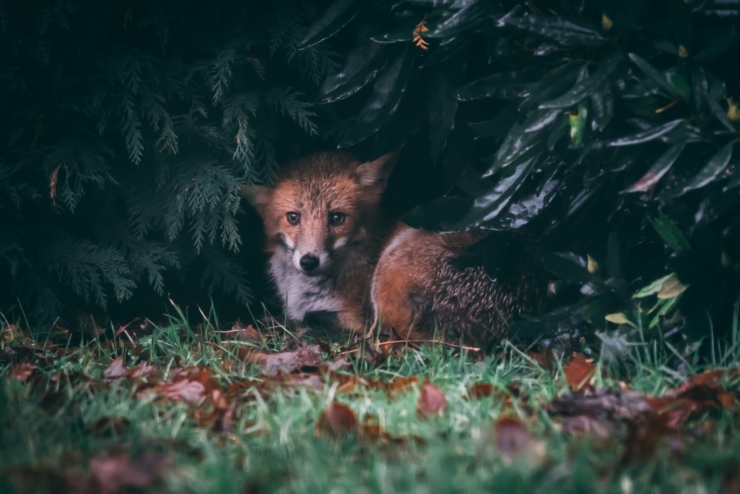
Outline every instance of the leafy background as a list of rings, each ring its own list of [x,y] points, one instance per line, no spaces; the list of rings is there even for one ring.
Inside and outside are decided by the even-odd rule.
[[[348,148],[364,159],[404,148],[388,194],[389,207],[412,225],[444,231],[483,227],[492,233],[477,251],[492,277],[517,276],[505,271],[509,236],[523,233],[533,239],[533,259],[551,271],[552,313],[515,322],[510,332],[548,347],[581,335],[613,356],[622,352],[632,338],[665,338],[687,350],[704,337],[725,335],[737,310],[740,250],[740,174],[738,170],[738,70],[740,1],[579,1],[493,2],[481,0],[430,0],[223,2],[205,8],[196,2],[118,2],[114,7],[60,0],[56,2],[0,3],[0,93],[1,123],[0,268],[8,281],[1,289],[3,309],[23,307],[38,320],[71,319],[70,306],[81,312],[142,314],[165,299],[234,301],[235,313],[262,302],[260,221],[240,206],[236,192],[243,183],[269,181],[277,163],[317,148]]]

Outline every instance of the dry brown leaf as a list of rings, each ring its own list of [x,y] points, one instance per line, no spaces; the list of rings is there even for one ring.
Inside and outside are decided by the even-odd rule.
[[[316,425],[316,431],[318,435],[340,438],[352,433],[356,434],[359,430],[359,424],[355,414],[347,405],[337,402],[333,402],[323,411]]]
[[[547,370],[552,370],[554,366],[555,356],[551,349],[545,349],[539,352],[529,352],[529,357],[533,359],[542,369]]]
[[[15,378],[19,381],[25,381],[37,368],[37,366],[27,363],[22,363],[18,364],[14,364],[11,369],[10,375]]]
[[[497,389],[493,384],[480,382],[473,385],[468,388],[466,395],[467,399],[479,399],[491,397]]]
[[[110,382],[115,381],[127,376],[127,371],[123,364],[123,357],[119,356],[104,370],[103,375],[105,381]]]
[[[495,446],[497,451],[505,458],[511,458],[530,448],[534,445],[535,440],[531,433],[525,424],[518,418],[505,416],[498,419],[494,424],[495,436]]]
[[[322,362],[319,344],[304,348],[290,352],[284,352],[272,354],[260,353],[250,353],[249,359],[262,366],[262,374],[268,376],[274,376],[281,372],[287,374],[305,367],[319,367]]]
[[[433,416],[440,416],[444,414],[448,407],[447,401],[443,392],[434,386],[426,382],[422,387],[417,403],[416,408],[417,416],[422,419],[427,419]]]
[[[164,470],[169,469],[171,465],[170,461],[151,455],[145,455],[133,462],[126,454],[118,453],[105,457],[91,459],[89,464],[90,476],[88,492],[96,492],[102,494],[114,494],[127,487],[141,488],[151,486],[159,477]]]
[[[573,357],[569,363],[564,367],[564,372],[567,384],[573,390],[581,390],[589,388],[596,369],[592,359],[587,359],[582,353],[574,353]]]

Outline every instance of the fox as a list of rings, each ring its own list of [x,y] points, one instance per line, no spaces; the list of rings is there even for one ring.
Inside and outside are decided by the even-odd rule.
[[[511,249],[510,267],[517,274],[502,280],[490,279],[482,263],[459,261],[471,257],[466,254],[486,237],[486,231],[442,233],[416,229],[384,214],[381,201],[393,168],[398,159],[398,151],[362,163],[347,152],[319,152],[289,163],[279,169],[271,186],[258,185],[243,187],[242,193],[258,212],[264,224],[269,273],[290,320],[305,323],[315,316],[329,317],[339,329],[364,334],[376,329],[389,328],[404,339],[425,339],[439,330],[445,331],[447,339],[488,344],[503,334],[508,321],[515,316],[542,311],[547,283],[524,249]]]

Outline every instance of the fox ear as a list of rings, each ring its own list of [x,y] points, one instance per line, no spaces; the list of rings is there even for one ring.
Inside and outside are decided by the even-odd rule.
[[[360,164],[357,170],[359,175],[361,184],[367,186],[379,187],[381,189],[385,189],[390,174],[399,156],[399,151],[394,151],[383,156],[373,161]]]
[[[266,207],[269,197],[270,192],[268,188],[264,186],[252,185],[244,186],[240,189],[240,194],[247,199],[247,200],[258,212],[262,217],[264,208]]]

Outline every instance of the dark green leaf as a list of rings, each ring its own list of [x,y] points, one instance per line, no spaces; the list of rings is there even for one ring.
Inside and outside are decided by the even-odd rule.
[[[538,110],[531,113],[527,120],[522,124],[513,126],[496,154],[492,165],[483,176],[488,177],[509,165],[520,158],[527,155],[539,146],[542,142],[542,134],[556,118],[560,110]]]
[[[507,135],[513,125],[517,123],[518,119],[516,116],[510,115],[505,115],[501,116],[498,116],[494,119],[481,122],[472,122],[468,124],[469,128],[478,135],[484,137],[503,137]]]
[[[506,230],[517,229],[523,226],[539,215],[550,203],[555,196],[560,184],[559,180],[550,180],[544,186],[539,193],[532,193],[525,196],[510,205],[507,210],[485,226],[486,229],[497,230]]]
[[[497,21],[499,26],[507,26],[556,43],[563,47],[582,46],[599,46],[603,44],[604,40],[599,31],[587,25],[556,16],[546,16],[530,13],[521,5],[517,5],[514,9]]]
[[[711,112],[720,122],[726,128],[733,133],[737,132],[733,124],[728,117],[725,111],[713,97],[712,99],[711,95],[705,100]]]
[[[529,97],[529,91],[533,86],[532,82],[533,78],[530,72],[523,71],[521,72],[506,72],[494,74],[474,81],[458,89],[455,94],[456,98],[461,101],[468,101],[486,98],[501,98],[506,99],[522,97]]]
[[[658,218],[654,218],[648,217],[651,224],[656,231],[669,247],[676,252],[680,252],[684,250],[690,250],[691,248],[687,239],[673,220],[663,213],[659,214]]]
[[[740,186],[740,163],[737,163],[733,174],[728,182],[723,189],[723,192],[726,192],[739,186]]]
[[[621,53],[618,53],[604,62],[598,70],[594,74],[589,77],[585,77],[572,88],[564,94],[557,98],[539,105],[539,109],[558,108],[566,108],[571,107],[602,88],[610,75],[618,66],[622,59]]]
[[[320,90],[321,101],[326,103],[341,100],[357,92],[374,79],[387,62],[388,56],[388,49],[382,45],[372,42],[354,49],[348,54],[344,66],[338,73],[327,76]]]
[[[680,97],[685,100],[688,100],[691,95],[691,89],[688,84],[684,76],[678,73],[671,73],[670,76],[670,82],[674,89],[674,94]]]
[[[418,228],[442,231],[450,231],[465,215],[470,210],[473,200],[468,198],[453,197],[449,198],[445,197],[419,205],[404,216],[404,222],[414,228]]]
[[[427,53],[425,57],[418,67],[422,68],[431,67],[447,60],[457,54],[466,46],[470,39],[468,36],[458,36],[444,39],[435,47],[431,51],[431,53]]]
[[[442,22],[430,28],[428,32],[424,33],[423,37],[432,39],[437,38],[448,38],[456,36],[461,33],[478,29],[492,25],[498,8],[497,2],[486,0],[476,0],[466,5],[460,10]]]
[[[576,81],[579,75],[586,64],[582,62],[574,61],[552,71],[543,77],[541,81],[535,86],[530,91],[531,96],[522,102],[519,108],[521,112],[527,112],[538,107],[542,103],[550,100],[568,90]]]
[[[304,49],[309,48],[321,42],[334,35],[351,21],[359,12],[363,2],[360,0],[336,0],[310,27],[307,33],[298,46],[298,49]]]
[[[696,58],[699,60],[712,60],[725,52],[737,43],[738,39],[740,39],[740,32],[738,32],[734,23],[731,27],[723,31],[721,35],[716,35],[712,37],[707,45],[697,54]]]
[[[647,129],[630,135],[615,139],[606,142],[606,145],[611,147],[626,146],[630,146],[647,142],[660,138],[664,136],[676,128],[680,124],[686,121],[682,119],[677,119],[658,126]]]
[[[540,154],[517,161],[513,166],[510,174],[501,178],[495,186],[485,194],[475,199],[472,207],[468,213],[458,224],[455,229],[460,230],[475,228],[480,228],[497,217],[506,206],[534,167]]]
[[[734,142],[730,142],[718,151],[712,157],[707,163],[688,184],[683,187],[681,194],[703,187],[717,179],[724,171],[729,163],[732,156]]]
[[[434,159],[444,150],[448,138],[454,129],[455,123],[455,116],[458,107],[458,103],[453,94],[454,89],[463,79],[465,75],[465,62],[461,58],[442,65],[432,76],[430,87],[431,98],[428,108],[429,124],[430,153]]]
[[[544,264],[545,269],[564,280],[576,283],[586,283],[592,278],[586,268],[585,262],[581,257],[569,252],[565,253],[553,253],[545,251],[540,251]]]
[[[611,83],[606,81],[601,89],[591,95],[590,98],[591,107],[593,114],[593,120],[600,131],[603,131],[609,123],[613,115],[614,109],[614,100],[611,88]]]
[[[668,79],[665,73],[661,73],[646,61],[634,53],[630,53],[628,56],[641,70],[646,75],[655,83],[657,87],[664,91],[667,95],[678,95],[674,87]]]
[[[672,146],[662,155],[656,161],[645,175],[633,185],[623,191],[623,193],[640,192],[645,192],[653,187],[667,172],[675,162],[683,150],[686,143],[682,142]]]
[[[418,22],[417,20],[402,22],[391,31],[371,36],[371,40],[378,43],[384,43],[411,42],[414,36],[414,30]]]
[[[709,109],[707,102],[709,91],[709,86],[705,71],[702,66],[697,64],[694,69],[692,75],[692,90],[691,94],[692,98],[692,104],[697,115],[700,121],[706,120]]]
[[[360,114],[354,122],[347,135],[340,143],[339,148],[345,148],[354,145],[366,139],[374,133],[393,116],[405,91],[408,80],[416,59],[416,50],[412,50],[413,46],[405,45],[380,73],[373,86],[373,93],[367,101]]]
[[[613,231],[609,233],[607,248],[607,261],[606,272],[609,278],[620,279],[623,277],[621,264],[619,243],[616,231]]]
[[[569,127],[569,116],[565,113],[563,113],[556,123],[553,125],[551,130],[547,138],[547,147],[548,151],[553,151],[557,143],[561,138],[567,134]]]

